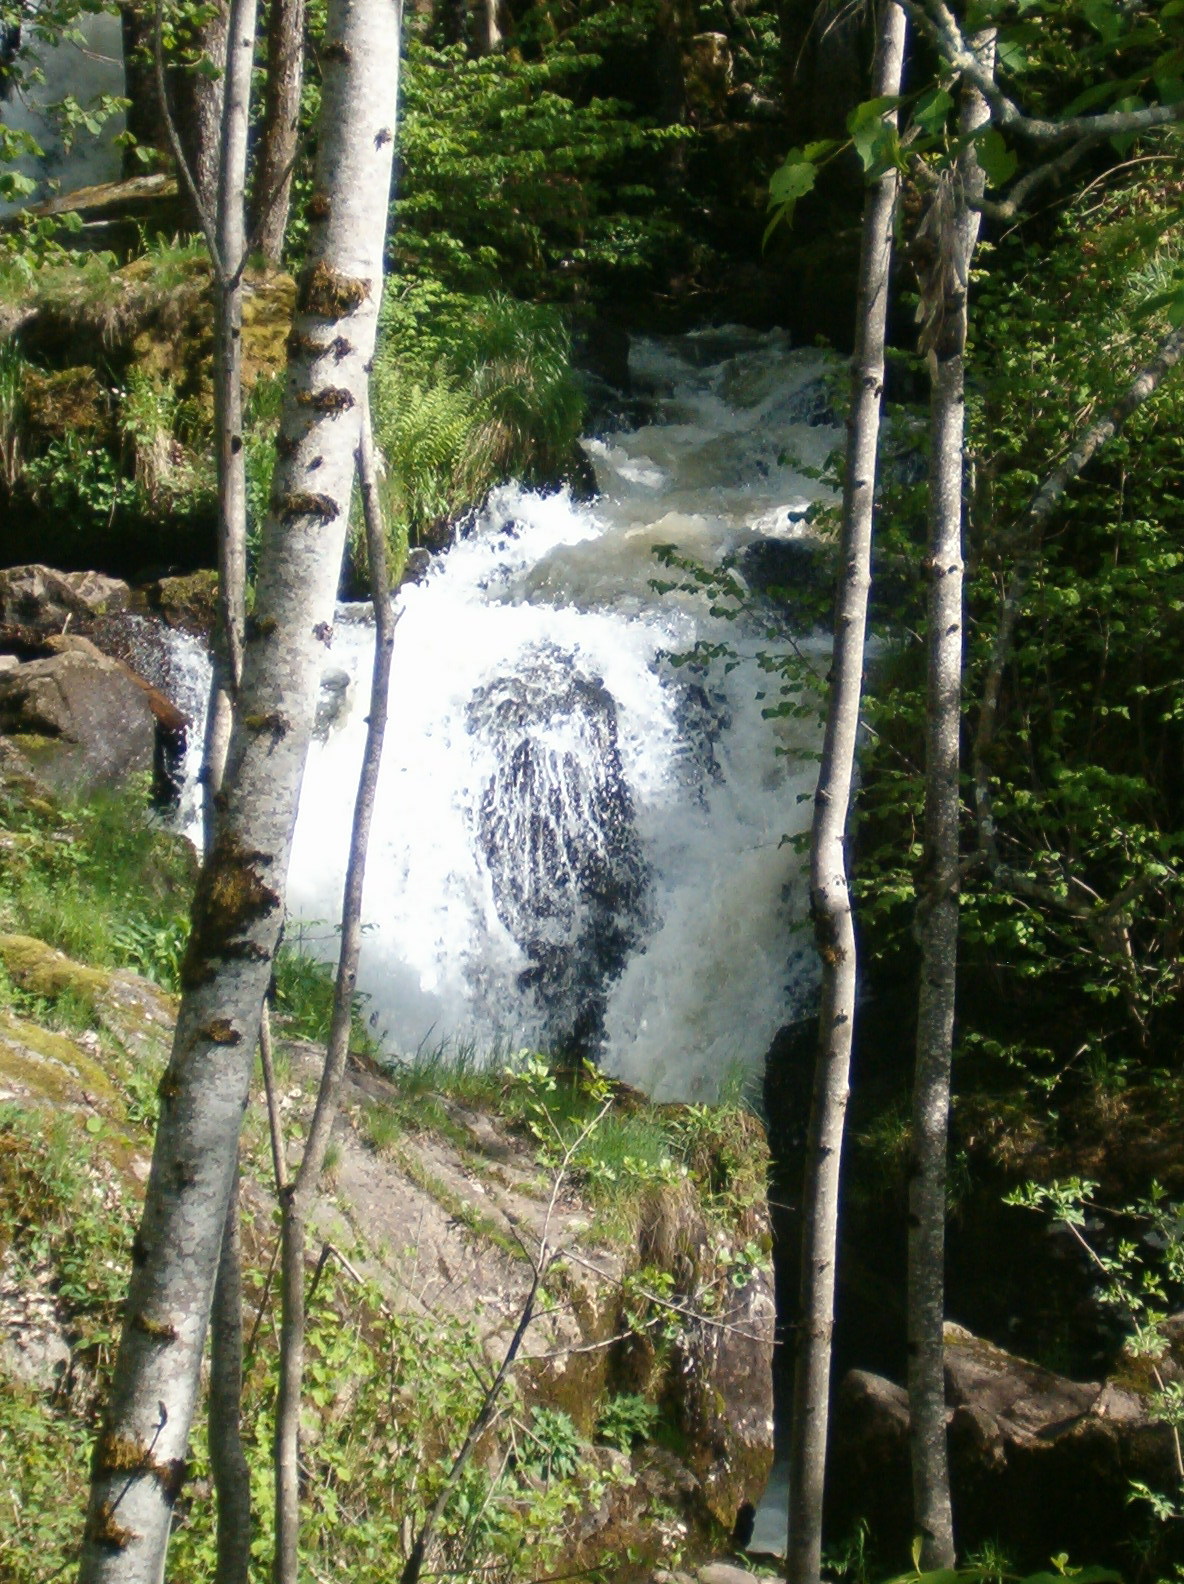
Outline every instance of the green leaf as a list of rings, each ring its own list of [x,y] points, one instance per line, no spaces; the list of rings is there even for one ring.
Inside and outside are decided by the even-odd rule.
[[[103,1119],[99,1116],[93,1114],[87,1117],[85,1124],[86,1131],[93,1136],[101,1133],[103,1129]]]
[[[990,127],[977,139],[977,157],[990,188],[997,189],[1005,185],[1015,173],[1018,166],[1017,156],[1007,145],[1001,133],[995,127]]]
[[[881,96],[858,105],[848,117],[847,126],[866,173],[870,173],[891,146],[895,135],[895,129],[885,124],[883,117],[886,112],[897,108],[900,100],[894,96]]]
[[[944,128],[949,111],[953,108],[953,100],[950,94],[940,87],[935,87],[922,96],[913,109],[913,119],[929,136],[937,137]]]
[[[812,190],[815,184],[816,166],[803,158],[799,162],[783,164],[770,180],[769,193],[770,206],[792,203]]]

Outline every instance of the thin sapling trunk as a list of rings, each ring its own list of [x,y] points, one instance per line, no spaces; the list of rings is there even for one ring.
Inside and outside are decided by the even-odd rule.
[[[822,971],[819,1040],[803,1190],[801,1276],[791,1429],[788,1576],[790,1584],[817,1584],[821,1565],[822,1517],[829,1410],[840,1166],[848,1091],[857,980],[856,949],[846,864],[846,840],[860,713],[880,421],[884,376],[884,348],[898,176],[892,165],[871,185],[865,201],[841,532],[839,584],[829,702],[811,841],[811,907]],[[880,15],[874,94],[895,97],[900,93],[906,30],[904,11],[889,0]]]

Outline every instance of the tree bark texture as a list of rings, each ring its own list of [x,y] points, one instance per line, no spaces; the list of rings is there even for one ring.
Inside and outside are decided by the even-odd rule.
[[[250,1473],[241,1436],[241,1412],[243,1360],[241,1257],[237,1171],[225,1222],[211,1322],[211,1372],[209,1396],[209,1441],[211,1466],[217,1501],[217,1539],[216,1584],[245,1584],[249,1576],[252,1527]]]
[[[255,178],[251,231],[254,245],[271,266],[280,266],[290,210],[292,176],[299,144],[299,124],[304,66],[305,0],[272,0],[267,33],[267,69],[263,116]]]
[[[220,146],[223,121],[223,105],[229,19],[229,7],[223,2],[217,6],[212,15],[195,30],[189,42],[189,50],[197,58],[206,56],[217,70],[217,75],[211,76],[191,66],[174,71],[170,77],[176,122],[182,147],[192,175],[201,206],[209,214],[215,213],[222,164]],[[182,199],[188,197],[182,185]]]
[[[215,233],[214,398],[218,495],[219,605],[203,763],[206,851],[211,853],[217,841],[217,807],[241,674],[246,602],[246,493],[242,387],[242,273],[246,260],[245,213],[249,115],[257,14],[257,0],[231,0],[228,17]],[[241,1436],[242,1355],[241,1258],[236,1187],[227,1213],[212,1312],[209,1440],[217,1503],[217,1584],[247,1584],[250,1563],[251,1515],[249,1471]]]
[[[218,620],[214,646],[212,686],[203,763],[206,842],[211,843],[217,824],[214,800],[220,789],[230,735],[233,702],[241,679],[245,613],[246,563],[246,490],[242,379],[242,278],[247,252],[245,212],[250,100],[257,12],[256,0],[233,0],[229,14],[216,203],[213,209],[215,299],[214,330],[214,418],[218,495],[218,544],[219,566]]]
[[[944,1270],[948,1126],[957,980],[959,904],[960,750],[963,649],[963,508],[965,353],[968,321],[967,286],[980,223],[976,204],[984,183],[970,143],[959,164],[933,197],[928,232],[932,253],[922,277],[922,304],[931,370],[927,723],[924,850],[916,914],[921,961],[912,1121],[912,1171],[909,1194],[907,1326],[914,1525],[920,1536],[922,1570],[953,1567],[955,1554],[947,1443],[944,1374]],[[962,131],[968,136],[989,119],[987,103],[975,89],[964,88]],[[979,43],[983,55],[993,55],[993,37]]]
[[[395,620],[391,610],[386,538],[376,480],[376,460],[367,402],[360,435],[359,460],[376,631],[367,734],[355,804],[343,899],[340,951],[325,1066],[303,1157],[294,1181],[281,1191],[281,1314],[280,1369],[275,1438],[275,1584],[297,1584],[299,1535],[299,1431],[305,1348],[305,1261],[308,1218],[314,1208],[348,1057],[362,935],[362,906],[366,861],[386,727]]]
[[[811,849],[811,907],[822,972],[819,1036],[803,1191],[801,1275],[790,1448],[790,1499],[787,1577],[791,1584],[817,1584],[821,1566],[822,1520],[829,1408],[840,1168],[849,1081],[857,982],[856,948],[846,865],[846,839],[860,715],[881,408],[884,380],[884,348],[898,178],[893,166],[870,187],[865,200],[840,549],[840,573],[828,712],[815,805]],[[906,26],[903,10],[890,0],[880,14],[874,93],[894,97],[900,93]]]
[[[161,1084],[161,1113],[144,1211],[133,1249],[133,1274],[109,1404],[94,1452],[91,1495],[80,1568],[81,1584],[160,1584],[173,1505],[184,1480],[187,1444],[255,1045],[280,926],[293,827],[344,547],[366,370],[373,354],[381,281],[395,114],[392,91],[401,17],[397,0],[329,0],[322,125],[314,185],[323,198],[298,292],[274,489],[214,845],[198,880],[173,1054]]]

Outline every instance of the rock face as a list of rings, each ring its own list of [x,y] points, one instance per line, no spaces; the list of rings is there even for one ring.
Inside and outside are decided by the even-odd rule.
[[[60,572],[43,565],[31,564],[0,569],[0,621],[4,626],[23,629],[39,635],[61,632],[71,620],[92,618],[129,608],[132,592],[125,582],[94,572]]]
[[[1036,1565],[1062,1549],[1075,1558],[1111,1562],[1138,1521],[1128,1502],[1132,1479],[1166,1491],[1176,1485],[1170,1430],[1150,1416],[1145,1398],[1119,1381],[1078,1383],[1015,1356],[955,1325],[946,1325],[946,1381],[952,1485],[960,1551],[989,1539],[999,1539],[1022,1565]],[[837,1409],[830,1520],[840,1527],[859,1514],[867,1517],[892,1554],[907,1556],[910,1531],[907,1395],[901,1387],[864,1371],[851,1371],[841,1385]]]
[[[88,784],[115,785],[131,773],[152,771],[157,744],[157,713],[148,689],[125,667],[81,639],[75,648],[0,673],[0,732],[13,737],[42,779],[62,791]]]

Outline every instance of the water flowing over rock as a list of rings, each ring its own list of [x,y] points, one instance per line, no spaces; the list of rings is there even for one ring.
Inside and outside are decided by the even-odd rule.
[[[813,954],[802,930],[808,904],[801,858],[784,839],[808,827],[819,721],[770,712],[777,690],[765,666],[769,617],[730,619],[696,592],[658,593],[656,547],[669,545],[709,567],[740,564],[749,546],[809,540],[808,507],[828,494],[814,475],[840,436],[819,421],[814,394],[828,361],[817,351],[792,348],[784,334],[731,329],[633,342],[628,370],[633,424],[585,442],[602,491],[593,503],[509,486],[496,492],[451,547],[400,589],[393,696],[363,908],[367,927],[359,978],[373,1029],[393,1052],[464,1044],[483,1054],[524,1046],[591,1054],[610,1072],[662,1099],[711,1100],[730,1076],[758,1071],[772,1037],[810,990]],[[354,787],[363,743],[374,630],[368,606],[341,605],[324,666],[333,676],[306,770],[292,861],[290,935],[331,956],[340,897]],[[197,650],[183,656],[191,680],[171,694],[185,706],[207,686]],[[826,639],[798,635],[798,647],[825,667]],[[792,561],[799,574],[817,561],[809,549]]]
[[[602,1024],[608,982],[617,976],[641,934],[647,871],[635,828],[633,802],[622,772],[615,702],[601,680],[579,672],[572,657],[547,644],[522,659],[518,672],[477,690],[468,709],[469,731],[489,737],[498,761],[480,799],[480,842],[491,876],[498,915],[529,961],[519,981],[530,988],[545,1014],[545,1034],[549,1048],[583,1056]]]

